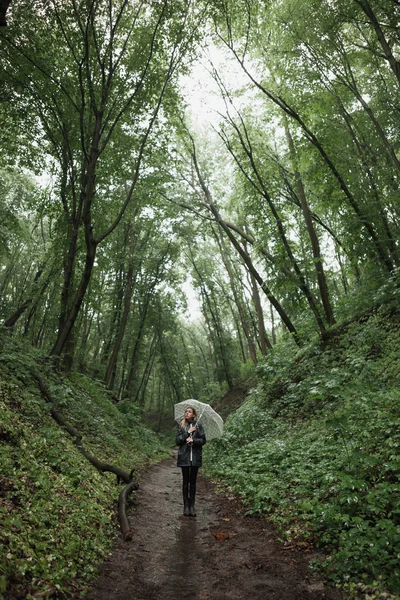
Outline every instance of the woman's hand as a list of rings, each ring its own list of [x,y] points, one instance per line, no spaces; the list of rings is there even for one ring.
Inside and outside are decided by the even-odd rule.
[[[196,427],[192,426],[188,431],[189,435],[190,434],[196,431],[197,429]]]

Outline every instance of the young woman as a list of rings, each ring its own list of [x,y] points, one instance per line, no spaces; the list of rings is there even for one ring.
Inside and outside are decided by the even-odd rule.
[[[195,506],[196,481],[198,469],[202,464],[202,447],[206,442],[204,430],[201,424],[196,421],[197,416],[195,408],[188,407],[185,411],[184,416],[176,437],[176,443],[179,447],[177,461],[177,466],[182,468],[183,486],[183,498],[184,510],[183,515],[196,517]]]

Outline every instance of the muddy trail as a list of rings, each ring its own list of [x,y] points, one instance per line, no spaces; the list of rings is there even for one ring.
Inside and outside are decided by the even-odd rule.
[[[118,539],[113,551],[99,570],[99,577],[86,598],[94,600],[173,600],[185,598],[193,600],[241,600],[248,598],[259,600],[337,600],[342,597],[336,590],[324,586],[321,581],[311,580],[307,574],[307,564],[312,554],[306,549],[287,547],[276,541],[276,533],[265,519],[245,516],[243,507],[239,501],[216,491],[211,482],[199,476],[196,503],[197,518],[184,517],[182,513],[181,490],[181,473],[172,458],[151,467],[143,474],[139,489],[132,497],[129,512],[129,519],[134,538],[128,542]]]

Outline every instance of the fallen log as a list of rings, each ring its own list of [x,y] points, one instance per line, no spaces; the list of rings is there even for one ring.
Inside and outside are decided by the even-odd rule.
[[[125,483],[131,483],[133,478],[133,470],[129,473],[117,466],[102,462],[98,459],[87,452],[83,446],[81,441],[78,439],[75,440],[75,444],[80,451],[87,460],[101,473],[108,472],[114,473],[117,477],[117,482],[123,481]]]
[[[114,473],[117,477],[117,482],[122,481],[127,484],[120,493],[118,505],[118,512],[121,530],[124,540],[130,540],[132,536],[126,514],[126,505],[129,494],[138,489],[139,485],[133,478],[133,468],[130,473],[117,466],[102,462],[94,456],[90,455],[84,447],[82,441],[82,437],[76,429],[66,422],[62,414],[53,406],[54,400],[46,385],[40,375],[34,373],[34,377],[38,383],[42,395],[47,402],[52,405],[50,409],[50,413],[54,420],[70,434],[73,439],[76,446],[85,458],[101,473],[108,472]]]
[[[128,520],[126,514],[126,508],[128,496],[133,492],[131,491],[137,490],[139,486],[135,481],[131,481],[127,486],[126,485],[120,493],[118,503],[118,511],[119,519],[121,530],[122,535],[125,541],[131,540],[133,533],[130,528]]]
[[[81,437],[77,430],[67,423],[62,415],[58,410],[53,407],[51,407],[50,412],[51,415],[58,424],[65,429],[70,435],[78,440],[81,440]]]

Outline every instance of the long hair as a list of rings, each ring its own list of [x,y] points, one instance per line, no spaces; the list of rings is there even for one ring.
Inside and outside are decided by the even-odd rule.
[[[183,428],[186,428],[189,423],[190,422],[186,421],[185,417],[184,417],[181,422],[180,426]],[[193,411],[194,418],[196,419],[197,415],[196,409],[190,406],[187,406],[185,410],[186,413],[186,409],[189,408]]]

